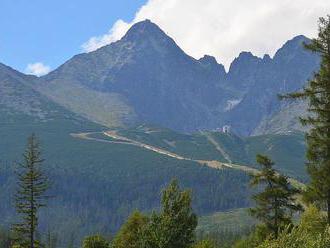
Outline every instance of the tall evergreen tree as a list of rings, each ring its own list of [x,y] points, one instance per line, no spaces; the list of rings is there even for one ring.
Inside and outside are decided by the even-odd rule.
[[[46,206],[46,197],[45,193],[49,186],[49,181],[42,169],[42,164],[44,160],[41,157],[40,147],[35,135],[34,134],[28,138],[26,151],[23,155],[23,162],[19,164],[19,168],[17,172],[18,179],[17,190],[15,197],[15,204],[17,212],[21,218],[21,223],[14,224],[13,228],[17,238],[17,242],[21,247],[28,248],[34,248],[39,246],[39,241],[37,241],[35,236],[38,223],[38,212],[40,208]]]
[[[143,232],[143,241],[141,246],[144,248],[186,248],[191,247],[195,240],[195,229],[197,225],[197,216],[193,213],[191,205],[191,192],[187,190],[181,191],[177,181],[173,180],[167,188],[163,191],[161,205],[162,203],[162,208],[160,214],[153,213],[150,218],[150,220]]]
[[[256,204],[255,208],[250,209],[251,215],[262,221],[265,225],[269,232],[273,233],[276,239],[278,236],[278,231],[282,228],[289,224],[291,224],[292,212],[302,210],[301,204],[295,204],[295,195],[300,192],[289,184],[287,177],[279,174],[273,168],[274,163],[267,157],[262,155],[257,155],[257,161],[262,167],[260,172],[252,176],[251,182],[251,186],[261,186],[262,191],[254,195],[253,198]]]
[[[314,77],[302,91],[284,96],[282,98],[295,98],[306,99],[309,104],[308,110],[309,114],[307,117],[301,119],[302,124],[311,128],[306,135],[307,145],[307,169],[311,179],[307,192],[308,196],[320,205],[326,204],[328,218],[328,222],[330,225],[330,14],[325,18],[319,18],[319,32],[318,37],[312,40],[310,44],[304,44],[307,49],[321,56],[321,63],[319,71],[315,73]]]

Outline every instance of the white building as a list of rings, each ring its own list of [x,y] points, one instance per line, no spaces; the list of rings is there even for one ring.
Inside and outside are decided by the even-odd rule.
[[[222,132],[225,133],[229,133],[231,128],[229,125],[226,125],[222,127]]]

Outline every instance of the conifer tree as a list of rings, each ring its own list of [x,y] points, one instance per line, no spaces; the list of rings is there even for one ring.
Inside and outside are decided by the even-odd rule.
[[[13,226],[17,241],[20,246],[26,248],[34,248],[39,246],[39,241],[36,240],[36,232],[38,224],[38,212],[40,208],[46,206],[46,197],[45,193],[49,186],[49,181],[42,169],[42,164],[44,160],[41,157],[40,147],[35,135],[33,134],[28,139],[26,151],[23,155],[23,162],[19,164],[19,168],[17,172],[18,180],[17,186],[18,185],[15,197],[15,204],[16,210],[22,220]]]
[[[148,224],[144,230],[143,237],[142,248],[190,248],[195,241],[195,229],[197,225],[197,216],[193,213],[191,203],[191,192],[187,190],[180,190],[177,180],[173,180],[170,184],[162,193],[162,199],[161,203],[162,207],[160,214],[153,213]]]
[[[307,146],[307,170],[311,179],[307,192],[308,197],[320,205],[325,205],[327,210],[328,220],[328,224],[330,224],[330,14],[325,18],[319,18],[319,33],[317,38],[312,39],[311,43],[304,45],[307,49],[321,56],[321,63],[319,71],[315,73],[314,77],[302,91],[284,96],[281,98],[298,98],[307,100],[309,105],[308,110],[309,116],[300,119],[302,124],[311,128],[306,135]]]
[[[291,186],[286,176],[278,174],[273,167],[274,163],[267,157],[262,155],[257,155],[257,161],[262,167],[260,172],[252,176],[251,182],[251,186],[261,186],[262,191],[254,195],[253,198],[256,204],[255,208],[250,209],[251,215],[262,221],[262,223],[266,226],[267,230],[277,238],[279,230],[288,225],[291,224],[292,212],[302,210],[301,205],[295,203],[295,196],[299,191]]]

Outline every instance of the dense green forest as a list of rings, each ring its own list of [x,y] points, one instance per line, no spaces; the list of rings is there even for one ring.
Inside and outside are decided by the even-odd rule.
[[[247,185],[249,178],[245,172],[229,169],[217,170],[201,166],[194,162],[182,161],[145,150],[137,147],[117,144],[110,144],[86,140],[81,140],[71,137],[69,133],[88,131],[101,131],[102,127],[84,124],[72,117],[66,119],[42,123],[24,120],[24,125],[10,123],[2,126],[0,133],[5,139],[0,140],[1,148],[3,152],[0,177],[1,181],[1,199],[0,212],[3,217],[1,223],[4,228],[8,228],[15,219],[15,211],[13,207],[13,196],[16,182],[14,173],[16,166],[14,162],[20,162],[26,140],[31,132],[35,132],[40,139],[41,147],[45,160],[44,164],[49,178],[53,179],[50,194],[54,196],[46,209],[41,209],[40,216],[40,232],[44,237],[49,231],[58,236],[59,244],[64,246],[72,241],[77,246],[88,233],[100,233],[113,234],[134,209],[148,212],[159,207],[160,191],[174,176],[185,186],[192,189],[194,194],[193,205],[199,215],[209,214],[230,209],[250,206],[250,191]]]
[[[178,134],[168,130],[158,131],[141,127],[117,131],[126,137],[159,147],[188,158],[180,159],[124,143],[108,143],[112,140],[102,134],[103,127],[70,114],[58,119],[54,116],[37,123],[33,118],[16,119],[15,113],[2,113],[1,137],[5,137],[6,142],[0,141],[1,154],[0,187],[0,211],[1,215],[0,248],[60,248],[64,247],[103,248],[218,248],[222,247],[243,248],[330,247],[330,128],[330,15],[319,21],[319,36],[305,47],[310,50],[321,55],[322,60],[320,70],[303,90],[280,97],[289,99],[303,98],[309,102],[308,115],[300,120],[310,128],[306,135],[306,147],[299,132],[284,135],[243,138],[230,134],[203,132],[193,135]],[[228,167],[211,168],[203,164],[203,160],[215,160],[227,163]],[[229,166],[236,163],[245,164],[257,169],[251,173]],[[92,131],[92,139],[79,139],[74,134]],[[292,185],[289,175],[305,181],[307,185]],[[306,161],[307,174],[299,171]],[[302,152],[306,152],[306,159],[300,156]]]

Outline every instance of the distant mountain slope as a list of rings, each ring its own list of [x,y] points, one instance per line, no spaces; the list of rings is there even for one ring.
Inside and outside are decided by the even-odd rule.
[[[36,78],[26,76],[5,66],[0,65],[0,177],[0,214],[3,218],[1,225],[10,226],[14,219],[13,198],[16,180],[14,175],[15,163],[21,160],[21,155],[24,151],[27,137],[33,132],[39,137],[42,149],[42,154],[45,159],[45,170],[53,182],[50,194],[55,197],[50,200],[48,208],[41,212],[40,234],[45,236],[48,231],[57,237],[59,247],[68,247],[70,242],[74,242],[74,247],[81,245],[82,238],[93,233],[114,233],[122,223],[133,210],[138,209],[146,212],[159,207],[160,190],[174,177],[178,178],[184,187],[190,187],[194,193],[194,209],[200,214],[212,213],[232,208],[249,206],[249,190],[247,184],[249,177],[243,172],[230,169],[217,170],[206,167],[192,161],[184,161],[172,158],[139,148],[123,144],[112,144],[87,140],[82,140],[72,137],[71,133],[92,132],[101,132],[106,128],[75,114],[53,102],[34,89]],[[233,192],[226,196],[225,192]]]
[[[215,129],[226,124],[231,125],[236,132],[243,135],[251,135],[268,118],[279,111],[282,105],[277,98],[277,94],[296,90],[302,87],[318,66],[319,58],[303,49],[302,43],[309,40],[303,36],[298,36],[286,43],[276,54],[273,59],[268,56],[258,58],[247,52],[243,52],[233,62],[227,74],[224,69],[212,56],[206,56],[197,61],[183,52],[171,38],[166,35],[160,28],[148,20],[134,25],[121,40],[101,48],[93,52],[75,56],[57,69],[49,74],[43,77],[38,85],[38,90],[66,108],[91,120],[109,127],[119,127],[139,123],[151,123],[181,131],[188,132],[204,129]]]
[[[82,121],[84,119],[65,109],[45,96],[41,94],[34,88],[37,83],[37,78],[33,76],[27,76],[7,66],[0,64],[0,122],[2,125],[11,123],[25,125],[27,120],[35,122],[45,122],[58,121],[69,118]]]
[[[137,121],[157,124],[178,130],[191,131],[201,128],[213,128],[219,126],[221,121],[220,114],[223,110],[227,100],[232,97],[232,93],[224,88],[225,72],[223,66],[217,64],[214,58],[206,57],[198,61],[185,54],[175,43],[175,42],[155,25],[149,21],[144,21],[133,26],[121,40],[90,53],[77,55],[53,72],[43,78],[45,82],[38,87],[42,92],[61,104],[76,112],[78,108],[80,113],[94,120],[113,127],[112,117],[107,118],[110,112],[114,115],[117,123],[123,123],[122,119],[126,118],[125,124]],[[65,88],[71,88],[69,92],[84,89],[81,96],[73,92],[74,97],[64,94]],[[118,114],[118,107],[132,109],[131,113]],[[89,107],[97,109],[94,113],[86,106],[76,106],[87,100]],[[102,101],[104,106],[109,109],[96,108],[98,101]],[[110,103],[97,96],[102,93]],[[94,95],[93,102],[89,101],[90,95]]]
[[[190,135],[178,133],[172,130],[144,125],[136,127],[129,129],[119,130],[118,133],[125,137],[147,144],[164,149],[184,157],[196,160],[216,160],[226,163],[230,163],[258,168],[256,161],[256,154],[264,154],[270,156],[276,163],[275,167],[284,174],[303,181],[307,181],[307,174],[305,168],[305,147],[306,149],[303,132],[290,132],[279,134],[274,134],[246,137],[240,137],[232,133],[212,132],[206,131],[195,133]]]
[[[305,50],[302,45],[305,42],[310,42],[305,36],[298,36],[287,42],[282,48],[278,50],[273,59],[266,56],[262,59],[258,59],[250,54],[242,53],[233,63],[230,69],[228,76],[235,86],[239,88],[245,89],[245,93],[237,106],[229,112],[226,117],[230,125],[240,134],[247,135],[258,133],[255,129],[259,127],[267,119],[287,106],[286,102],[280,102],[277,95],[298,90],[303,87],[312,76],[314,71],[319,67],[319,57]],[[293,112],[291,116],[286,116],[287,119],[280,120],[284,122],[288,121],[297,123],[297,114]],[[267,134],[267,129],[262,132]]]
[[[307,101],[299,101],[293,102],[291,101],[282,103],[278,111],[269,116],[264,118],[258,126],[253,132],[252,135],[272,134],[276,134],[285,133],[289,131],[307,131],[308,127],[302,126],[298,118],[307,115]]]

